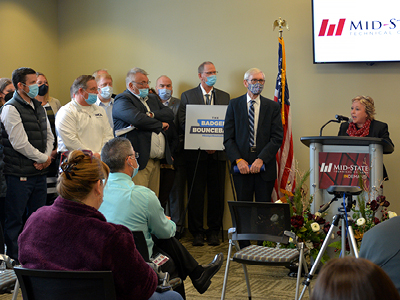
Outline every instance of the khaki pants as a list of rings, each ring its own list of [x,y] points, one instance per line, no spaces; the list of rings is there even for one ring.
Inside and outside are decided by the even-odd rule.
[[[160,162],[159,160],[149,159],[145,169],[139,171],[137,175],[133,178],[133,183],[134,181],[135,185],[139,185],[147,187],[153,191],[156,195],[157,197],[159,196],[160,176]]]

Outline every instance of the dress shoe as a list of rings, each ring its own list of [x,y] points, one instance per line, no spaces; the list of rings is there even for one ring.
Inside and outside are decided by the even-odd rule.
[[[218,272],[222,265],[223,261],[223,255],[224,254],[220,253],[216,255],[214,259],[211,263],[207,265],[203,265],[204,270],[200,277],[197,279],[191,281],[193,285],[200,294],[202,294],[207,290],[211,283],[211,278]]]
[[[211,234],[208,238],[207,243],[208,241],[208,244],[212,246],[216,246],[220,245],[220,242],[218,236],[215,234]]]
[[[194,246],[204,246],[204,239],[203,234],[198,234],[194,236],[194,240],[192,244]]]

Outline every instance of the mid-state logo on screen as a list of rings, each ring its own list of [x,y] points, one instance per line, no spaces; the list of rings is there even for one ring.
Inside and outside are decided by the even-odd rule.
[[[396,18],[393,18],[389,20],[356,20],[358,21],[350,20],[347,21],[346,31],[344,35],[355,36],[389,35],[400,34],[400,30],[396,29],[400,20]],[[337,24],[329,24],[329,19],[323,19],[321,25],[318,37],[338,36],[342,36],[343,30],[346,22],[346,18],[340,18]]]
[[[319,36],[333,36],[335,32],[335,36],[341,36],[343,31],[344,26],[346,19],[340,19],[338,23],[339,24],[330,24],[328,27],[329,19],[323,19],[322,22],[318,37]],[[335,31],[336,28],[336,33]]]

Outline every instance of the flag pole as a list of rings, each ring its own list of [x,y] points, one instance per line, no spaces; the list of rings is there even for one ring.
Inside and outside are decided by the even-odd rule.
[[[285,52],[284,41],[282,37],[283,29],[283,27],[286,27],[288,31],[289,30],[289,26],[287,21],[281,19],[283,18],[279,17],[279,20],[275,20],[273,24],[273,29],[274,31],[276,27],[280,28],[278,30],[278,37],[279,41],[282,45],[282,63],[281,76],[282,87],[281,85],[282,91],[282,99],[285,99],[286,76],[286,67]],[[284,101],[282,101],[281,107],[281,111],[282,123],[284,127],[286,124],[285,116],[284,111]]]

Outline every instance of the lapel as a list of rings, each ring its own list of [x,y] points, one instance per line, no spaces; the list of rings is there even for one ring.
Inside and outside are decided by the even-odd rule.
[[[260,95],[260,107],[258,123],[257,132],[257,137],[259,132],[259,131],[261,128],[261,126],[258,126],[261,124],[261,120],[265,120],[264,119],[266,115],[267,109],[267,102],[265,98]]]
[[[202,91],[200,85],[200,83],[198,87],[197,86],[196,99],[196,103],[194,104],[205,105],[203,96]]]
[[[129,99],[130,99],[134,106],[140,109],[144,112],[147,112],[147,109],[141,101],[127,89],[126,90],[126,94]]]

